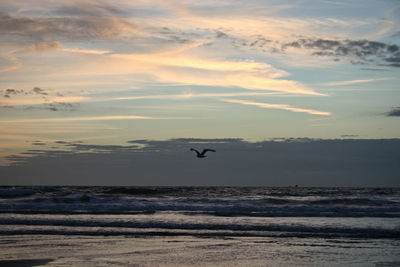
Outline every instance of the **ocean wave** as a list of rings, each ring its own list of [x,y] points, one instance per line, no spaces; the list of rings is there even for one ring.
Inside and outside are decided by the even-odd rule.
[[[171,188],[166,188],[146,187],[113,187],[115,188],[106,189],[101,192],[105,195],[109,195],[108,194],[112,195],[116,194],[117,195],[139,195],[143,196],[144,195],[157,195],[169,193],[173,192],[178,190]]]
[[[393,189],[347,189],[328,188],[324,195],[322,189],[306,188],[248,188],[212,187],[65,187],[0,187],[0,213],[6,213],[33,214],[37,213],[62,214],[132,214],[143,213],[148,214],[166,211],[195,214],[205,214],[217,216],[286,217],[400,217],[400,191]],[[295,197],[287,193],[292,191],[306,193],[311,191],[320,195],[300,196]],[[343,196],[343,192],[358,192],[359,194]],[[288,194],[284,196],[272,196],[274,192]],[[374,191],[379,193],[366,196],[365,193]],[[337,196],[330,192],[340,192]],[[379,194],[386,191],[386,195]]]
[[[375,206],[382,206],[396,204],[400,204],[394,201],[378,199],[360,198],[326,198],[328,199],[324,199],[312,201],[308,202],[311,204],[322,205],[356,205]]]
[[[133,198],[124,196],[114,196],[113,198],[89,195],[87,194],[76,194],[64,196],[39,196],[29,199],[15,200],[12,204],[14,208],[23,207],[27,207],[34,204],[39,209],[45,206],[54,208],[73,209],[79,206],[86,205],[89,210],[97,205],[103,204],[105,209],[123,205],[127,208],[136,210],[142,208],[148,209],[163,210],[170,209],[174,210],[199,209],[213,210],[215,208],[219,210],[223,208],[240,210],[247,209],[261,212],[264,208],[277,207],[281,206],[287,208],[309,207],[339,209],[353,209],[357,207],[364,208],[375,208],[379,207],[396,208],[400,211],[400,202],[390,200],[378,199],[356,198],[328,198],[313,200],[302,200],[279,198],[272,198],[270,197],[258,199],[248,199],[244,198],[238,199],[225,199],[201,197],[202,198],[168,198],[164,197],[158,198],[145,198],[137,197]],[[35,194],[35,192],[24,191],[18,192],[20,197],[23,193],[25,197]],[[68,204],[77,204],[75,205],[66,205]],[[0,203],[0,210],[2,206]]]
[[[253,225],[232,223],[228,224],[204,223],[184,223],[162,222],[151,221],[149,222],[136,222],[132,221],[126,222],[120,221],[116,222],[82,221],[76,220],[72,221],[60,220],[33,220],[30,222],[22,220],[0,220],[1,229],[0,234],[61,234],[84,235],[88,234],[103,235],[127,235],[131,234],[154,235],[162,235],[162,233],[170,235],[185,235],[212,234],[214,236],[264,236],[287,237],[341,237],[364,238],[389,238],[396,239],[400,238],[400,229],[394,229],[350,227],[322,227],[302,225],[288,225],[282,224],[260,225]]]
[[[20,188],[11,187],[7,188],[0,188],[0,198],[17,198],[29,196],[33,195],[37,193],[37,190],[26,188]]]
[[[153,196],[174,197],[202,197],[216,198],[255,197],[259,198],[268,197],[277,198],[300,197],[318,197],[339,198],[354,197],[367,198],[371,196],[380,196],[395,195],[399,196],[400,192],[400,188],[347,188],[333,187],[329,188],[307,187],[226,187],[204,186],[200,187],[180,186],[129,186],[125,187],[121,186],[0,186],[0,192],[7,195],[19,191],[32,191],[44,194],[61,195],[65,195],[81,193],[81,194],[109,196],[112,197],[116,195],[121,196],[142,196],[149,197]]]
[[[0,235],[64,235],[71,236],[69,235],[88,236],[163,236],[184,236],[207,237],[263,237],[286,238],[356,238],[381,239],[398,239],[399,235],[394,235],[391,233],[380,233],[382,232],[365,234],[359,233],[314,233],[300,232],[296,233],[290,232],[284,232],[280,233],[272,232],[258,232],[250,231],[244,232],[234,231],[236,232],[228,231],[198,231],[194,232],[184,231],[161,231],[157,230],[151,231],[112,231],[90,230],[51,230],[34,229],[30,230],[0,230]]]
[[[152,200],[129,200],[113,202],[107,202],[103,200],[88,199],[84,201],[46,201],[26,203],[0,203],[0,213],[31,214],[135,214],[140,213],[149,214],[159,212],[171,211],[189,215],[205,214],[217,216],[225,216],[229,217],[236,216],[265,217],[391,217],[396,218],[400,217],[400,207],[370,206],[366,207],[360,206],[320,205],[258,205],[255,203],[246,203],[237,202],[233,204],[221,203],[188,202]]]

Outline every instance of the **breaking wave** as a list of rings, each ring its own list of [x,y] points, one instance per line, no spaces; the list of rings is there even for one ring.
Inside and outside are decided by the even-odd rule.
[[[207,235],[213,231],[213,235],[225,235],[229,233],[233,235],[316,236],[343,236],[373,238],[400,238],[400,189],[348,188],[283,188],[219,187],[75,187],[49,186],[47,187],[0,187],[0,234],[77,234],[81,233],[105,235],[158,233],[171,235],[186,234]],[[397,227],[387,227],[383,225],[367,226],[360,223],[371,219],[397,222]],[[343,225],[318,225],[320,220],[331,220],[341,222],[341,220],[364,217],[364,219]],[[297,218],[308,218],[306,223],[292,223]],[[117,219],[121,216],[135,216],[131,219]],[[271,223],[270,218],[276,218],[280,223]],[[97,216],[107,216],[106,221]],[[180,220],[170,220],[171,216]],[[90,216],[90,220],[81,217]]]

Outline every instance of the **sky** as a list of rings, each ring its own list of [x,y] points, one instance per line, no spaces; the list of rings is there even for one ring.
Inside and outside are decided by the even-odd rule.
[[[70,0],[0,1],[0,166],[7,166],[22,161],[17,156],[36,157],[28,151],[52,151],[77,149],[72,144],[83,144],[97,146],[129,146],[129,142],[135,140],[172,140],[182,138],[239,138],[245,143],[288,138],[335,139],[395,139],[400,137],[400,94],[399,90],[400,50],[400,2],[396,0],[352,0],[348,1],[312,0],[285,1],[271,0],[234,1],[152,0]]]

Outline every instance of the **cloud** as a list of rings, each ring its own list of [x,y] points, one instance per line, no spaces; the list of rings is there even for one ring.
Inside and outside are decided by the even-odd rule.
[[[55,97],[51,98],[52,101],[56,103],[71,102],[79,102],[90,101],[90,99],[89,97],[81,96],[60,96],[57,92],[57,95]]]
[[[0,32],[5,35],[11,35],[24,37],[30,40],[80,41],[90,39],[105,39],[109,40],[118,39],[125,35],[131,36],[136,34],[137,28],[134,24],[119,17],[120,13],[114,8],[99,1],[71,1],[66,5],[60,6],[46,12],[53,15],[34,15],[12,14],[0,13]]]
[[[52,51],[61,49],[61,44],[57,42],[41,42],[17,50],[12,52],[14,54],[21,54],[26,53],[39,52]]]
[[[1,106],[0,104],[0,108],[11,108],[17,110],[25,110],[23,111],[32,110],[41,110],[60,111],[76,111],[79,105],[75,103],[57,102],[54,102],[50,103],[45,103],[36,105],[28,106],[30,105],[25,105],[21,107],[19,106]]]
[[[109,53],[112,51],[108,50],[103,50],[89,49],[71,48],[62,48],[61,51],[66,52],[77,53],[88,54],[92,54],[99,55]]]
[[[182,44],[193,42],[196,37],[198,38],[195,33],[189,32],[185,32],[178,30],[173,30],[167,27],[163,27],[160,29],[156,28],[156,30],[152,32],[153,35],[159,37],[157,38],[163,39],[168,42]]]
[[[108,64],[104,72],[108,72],[112,69],[115,73],[138,73],[142,72],[152,76],[159,82],[212,86],[232,87],[238,87],[255,90],[266,90],[297,94],[323,95],[296,81],[281,79],[289,75],[287,72],[277,69],[266,63],[251,61],[227,60],[216,58],[208,58],[191,55],[187,55],[189,50],[199,46],[199,44],[190,44],[174,50],[161,53],[147,54],[114,54],[104,59]]]
[[[74,111],[77,106],[76,102],[90,101],[88,97],[80,96],[65,96],[59,92],[53,90],[47,89],[43,89],[39,87],[35,87],[30,90],[26,90],[10,89],[0,90],[0,96],[3,95],[4,99],[0,103],[0,107],[11,107],[16,108],[19,106],[26,106],[19,109],[45,109],[55,111],[61,110],[66,111]]]
[[[400,47],[395,44],[388,44],[381,42],[365,40],[343,40],[321,39],[304,38],[295,41],[282,44],[281,47],[283,51],[287,50],[288,48],[295,49],[302,49],[311,50],[313,56],[327,56],[335,58],[337,60],[344,59],[349,61],[354,64],[363,64],[374,63],[380,65],[395,67],[400,67]]]
[[[277,109],[290,111],[295,112],[307,113],[312,115],[329,116],[332,114],[329,112],[320,111],[316,110],[300,108],[295,107],[285,104],[273,104],[257,102],[249,101],[245,100],[231,99],[221,99],[221,101],[230,103],[234,103],[238,104],[255,106],[263,108],[272,109]]]
[[[37,146],[43,146],[47,144],[39,141],[36,141],[32,143],[32,145]]]
[[[14,70],[22,67],[22,63],[20,61],[17,57],[18,55],[23,54],[42,52],[60,51],[65,52],[72,53],[89,54],[100,55],[105,54],[111,52],[108,50],[91,49],[69,48],[63,48],[60,42],[41,42],[37,43],[14,50],[4,55],[4,58],[13,63],[15,65],[0,69],[0,72],[4,72]]]
[[[0,94],[4,95],[2,96],[6,98],[11,98],[11,95],[16,95],[24,93],[24,91],[22,90],[10,89],[6,89],[3,91],[4,90],[0,90]]]
[[[57,102],[56,102],[52,102],[54,103],[48,103],[43,104],[45,109],[52,111],[76,111],[76,110],[78,106],[76,103]]]
[[[23,65],[22,64],[18,59],[16,56],[20,54],[32,53],[37,52],[42,52],[53,51],[61,49],[61,44],[57,42],[41,42],[35,44],[23,47],[23,48],[12,51],[3,56],[5,57],[4,58],[13,63],[14,65],[1,69],[0,68],[0,72],[4,72],[14,70],[19,68]]]
[[[325,85],[332,86],[349,85],[362,83],[366,83],[378,81],[387,80],[392,78],[376,78],[374,79],[363,79],[353,80],[345,81],[341,81],[329,82],[323,84]]]
[[[392,117],[400,117],[400,107],[396,107],[398,108],[395,108],[387,113],[387,116]]]
[[[160,120],[169,119],[167,120],[174,119],[193,119],[189,117],[152,117],[148,116],[128,115],[112,115],[110,116],[102,116],[80,117],[71,117],[49,118],[28,118],[18,119],[0,120],[0,123],[31,123],[44,122],[42,123],[50,122],[48,123],[57,122],[62,122],[85,121],[95,121],[118,120]]]
[[[367,67],[365,68],[360,68],[361,70],[376,71],[387,71],[390,69],[383,67]]]
[[[47,93],[42,89],[38,87],[34,87],[33,90],[34,93],[44,95],[48,95],[48,93]]]
[[[334,140],[300,139],[280,139],[276,141],[249,142],[239,139],[192,139],[157,140],[131,140],[128,145],[101,145],[81,143],[67,141],[57,142],[57,149],[34,149],[20,155],[9,156],[8,159],[18,164],[0,167],[1,184],[20,184],[63,185],[67,184],[82,185],[132,185],[165,186],[180,185],[283,186],[328,186],[389,187],[398,186],[400,139],[392,139],[365,140],[357,139]],[[216,149],[216,153],[200,160],[189,150],[191,147],[200,148],[208,147]]]
[[[197,56],[189,51],[204,44],[204,40],[199,42],[182,45],[175,49],[157,53],[135,54],[106,54],[106,50],[80,50],[63,48],[58,42],[45,42],[32,45],[12,52],[10,58],[15,64],[15,69],[22,65],[15,57],[17,54],[41,51],[49,51],[58,50],[68,52],[75,52],[90,53],[99,55],[96,61],[91,61],[79,68],[74,68],[71,72],[65,71],[64,75],[105,74],[146,74],[152,76],[159,82],[213,86],[232,87],[238,87],[255,90],[266,90],[297,94],[322,95],[298,82],[282,78],[290,75],[286,72],[278,69],[266,63],[247,60],[227,60],[219,58],[206,58],[202,56]],[[1,71],[12,70],[8,68]]]
[[[11,98],[11,94],[14,97],[18,97],[32,95],[49,95],[44,90],[38,87],[34,87],[33,89],[29,91],[14,89],[10,89],[0,90],[0,94],[3,94],[3,97],[7,98]],[[1,107],[3,105],[1,104],[0,104]],[[15,102],[14,99],[13,102]]]
[[[344,134],[339,137],[346,138],[357,138],[361,136],[354,134]]]
[[[187,93],[179,94],[157,95],[148,95],[134,96],[120,97],[103,99],[108,101],[117,100],[130,100],[151,99],[181,99],[204,98],[213,98],[226,97],[249,96],[261,96],[274,95],[278,93],[270,92],[236,92],[232,93],[229,92],[225,93]]]
[[[251,61],[233,61],[217,59],[212,59],[183,55],[179,55],[174,51],[172,52],[168,52],[152,54],[134,54],[130,55],[118,54],[113,55],[114,58],[130,59],[137,61],[165,66],[190,68],[215,71],[257,71],[255,70],[263,71],[267,77],[276,78],[282,77],[287,75],[286,72],[275,69],[269,64]]]

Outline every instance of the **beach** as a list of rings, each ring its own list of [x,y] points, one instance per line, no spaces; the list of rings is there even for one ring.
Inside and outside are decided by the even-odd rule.
[[[294,188],[180,187],[2,187],[0,191],[0,266],[7,266],[400,266],[400,220],[399,189],[343,188]]]
[[[202,238],[186,236],[141,237],[135,236],[76,236],[54,235],[29,235],[27,236],[1,236],[0,265],[4,266],[396,266],[400,266],[399,252],[400,240],[335,239],[301,238],[270,238],[250,237]],[[25,259],[27,265],[11,265],[11,261],[20,262]],[[9,261],[9,265],[4,262]]]

